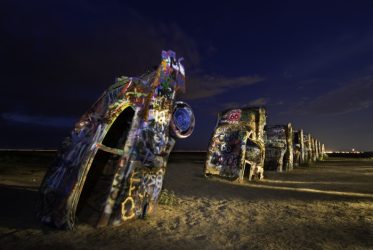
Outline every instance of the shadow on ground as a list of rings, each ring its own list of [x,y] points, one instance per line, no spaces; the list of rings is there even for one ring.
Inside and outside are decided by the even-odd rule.
[[[265,173],[266,177],[265,181],[234,183],[214,177],[206,179],[203,175],[203,161],[179,159],[170,162],[165,177],[164,187],[175,192],[180,204],[176,206],[159,206],[157,214],[144,220],[135,220],[119,227],[110,227],[97,229],[81,223],[75,231],[60,231],[42,226],[35,218],[36,201],[38,197],[37,190],[49,162],[18,161],[14,164],[10,161],[0,162],[0,245],[6,249],[122,249],[302,249],[339,249],[344,248],[373,249],[373,161],[345,160],[331,160],[306,167],[298,168],[288,173]]]

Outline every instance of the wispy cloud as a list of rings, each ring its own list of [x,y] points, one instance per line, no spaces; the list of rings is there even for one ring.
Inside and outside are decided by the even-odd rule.
[[[74,123],[77,119],[72,117],[49,117],[43,116],[27,115],[15,113],[2,113],[0,116],[3,119],[8,122],[22,124],[50,127],[61,128],[72,127]]]
[[[239,104],[241,103],[235,102],[226,102],[224,103],[223,103],[219,106],[221,109],[222,110],[229,109],[238,108],[243,105]]]
[[[187,92],[183,98],[190,99],[196,99],[215,96],[223,93],[234,88],[238,88],[239,87],[252,85],[261,82],[265,80],[265,78],[260,76],[255,75],[251,76],[250,75],[246,76],[234,77],[216,76],[200,74],[201,75],[192,75],[188,78],[189,80],[187,86]]]
[[[216,113],[222,111],[222,110],[233,109],[237,108],[253,106],[254,107],[261,106],[265,106],[269,103],[269,99],[267,98],[261,97],[248,102],[249,103],[235,102],[237,101],[227,102],[223,102],[218,105],[214,106],[208,106],[208,108],[206,108],[207,113],[209,114],[216,115]]]
[[[326,93],[308,102],[305,102],[297,107],[298,113],[309,114],[343,114],[357,111],[362,110],[368,108],[373,105],[373,77],[371,76],[355,79],[346,84],[343,84],[342,87],[336,89]]]
[[[264,106],[268,104],[269,100],[268,98],[260,97],[262,98],[258,98],[253,100],[248,103],[249,106]]]

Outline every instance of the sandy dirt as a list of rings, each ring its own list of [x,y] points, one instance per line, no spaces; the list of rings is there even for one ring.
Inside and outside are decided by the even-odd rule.
[[[156,214],[144,220],[134,220],[122,226],[96,229],[89,225],[79,224],[75,231],[60,231],[41,225],[34,217],[35,202],[37,198],[37,190],[46,168],[46,163],[37,166],[34,162],[0,162],[0,249],[184,249],[373,249],[373,160],[330,160],[307,167],[298,168],[289,173],[265,173],[265,181],[248,183],[234,183],[216,178],[205,179],[202,175],[203,161],[176,159],[169,164],[164,185],[169,190],[175,191],[179,204],[175,206],[160,205]]]

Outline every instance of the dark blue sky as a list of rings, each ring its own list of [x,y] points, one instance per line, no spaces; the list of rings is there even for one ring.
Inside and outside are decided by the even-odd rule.
[[[0,6],[0,61],[1,65],[0,120],[0,148],[55,148],[59,146],[63,137],[67,135],[78,118],[119,75],[138,76],[159,63],[161,49],[171,49],[184,58],[187,81],[187,94],[180,98],[191,104],[196,114],[196,130],[190,138],[178,141],[177,149],[206,149],[216,121],[216,113],[225,108],[243,105],[266,105],[268,113],[267,124],[279,124],[291,122],[295,128],[302,128],[324,142],[328,149],[348,149],[373,150],[373,20],[373,1],[272,1],[223,1],[217,4],[213,1],[182,2],[106,1],[1,1]]]

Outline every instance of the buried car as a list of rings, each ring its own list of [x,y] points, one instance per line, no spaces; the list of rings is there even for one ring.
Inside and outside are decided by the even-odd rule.
[[[293,131],[293,154],[294,156],[293,161],[294,167],[298,167],[302,165],[303,164],[305,160],[304,139],[304,134],[302,129],[298,129],[300,130]]]
[[[231,109],[219,113],[216,127],[211,139],[205,164],[204,172],[206,176],[212,175],[216,175],[234,180],[242,181],[245,176],[250,180],[254,177],[263,178],[263,169],[265,149],[263,137],[263,131],[266,121],[265,109],[256,107],[245,107],[247,108]]]
[[[155,210],[162,187],[168,157],[175,143],[173,137],[184,138],[189,136],[194,128],[194,115],[190,106],[185,103],[175,101],[176,94],[185,90],[185,75],[183,66],[173,51],[162,51],[162,61],[157,70],[139,77],[124,77],[118,78],[116,83],[107,89],[94,105],[82,116],[69,136],[65,140],[54,162],[48,170],[40,188],[40,200],[38,210],[38,216],[42,222],[59,228],[74,229],[77,214],[80,221],[98,226],[119,225],[130,219],[144,217]]]
[[[311,134],[306,134],[304,137],[304,146],[305,150],[304,148],[305,154],[305,163],[310,164],[308,163],[312,163],[313,158],[312,154],[313,156],[311,145]]]
[[[293,136],[292,127],[290,123],[286,125],[276,125],[266,126],[265,131],[265,146],[266,150],[265,159],[265,165],[264,163],[265,170],[272,170],[282,172],[283,170],[290,171],[293,169]]]

